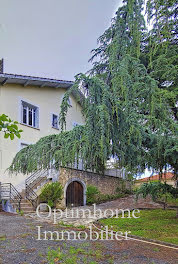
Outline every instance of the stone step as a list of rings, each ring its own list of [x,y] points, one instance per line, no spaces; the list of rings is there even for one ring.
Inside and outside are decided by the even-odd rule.
[[[21,210],[34,210],[33,207],[27,207],[23,206],[23,208],[21,205]]]
[[[26,199],[22,199],[20,204],[21,210],[22,211],[25,213],[30,213],[35,211],[31,203]],[[17,203],[13,202],[11,202],[12,206],[16,208],[17,207]]]
[[[30,212],[28,211],[33,212],[35,211],[32,205],[31,206],[27,206],[23,205],[23,207],[21,204],[21,211],[26,212]]]
[[[28,214],[36,212],[33,210],[25,210],[21,209],[21,210],[24,214]]]
[[[29,204],[21,204],[21,206],[20,204],[21,208],[32,208],[33,206]]]
[[[23,198],[21,201],[21,205],[23,203],[30,203],[27,199]]]
[[[20,203],[23,204],[27,204],[31,205],[30,201],[29,201],[26,199],[22,199]],[[16,204],[17,202],[18,201],[14,201],[14,203],[12,200],[11,204]]]
[[[23,211],[26,215],[28,213],[32,213],[33,212],[34,214],[35,211],[33,207],[33,206],[26,205],[28,206],[24,205],[20,207],[21,211]],[[18,205],[16,204],[12,204],[11,202],[11,206],[12,205],[14,209],[18,209]]]

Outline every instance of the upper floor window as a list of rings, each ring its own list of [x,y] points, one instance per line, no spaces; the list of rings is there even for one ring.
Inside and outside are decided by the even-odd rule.
[[[38,119],[39,121],[38,114],[38,107],[35,106],[30,104],[23,101],[22,102],[22,123],[35,128],[38,128]]]
[[[59,129],[59,120],[57,115],[56,114],[52,114],[52,127],[56,129]]]

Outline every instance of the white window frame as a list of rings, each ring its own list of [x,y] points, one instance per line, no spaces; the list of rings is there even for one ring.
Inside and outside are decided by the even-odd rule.
[[[27,126],[34,128],[39,128],[39,107],[38,107],[35,105],[25,100],[21,100],[21,106],[20,104],[21,110],[21,121],[20,123]],[[25,107],[27,110],[26,119],[26,123],[23,122],[23,111]],[[32,111],[32,125],[29,124],[29,113],[31,107]],[[35,116],[35,122],[34,119],[34,114]]]
[[[73,122],[72,124],[73,128],[79,125],[79,123],[77,122]]]
[[[19,140],[18,149],[19,152],[22,148],[23,150],[22,145],[24,145],[28,146],[35,143],[23,141]]]
[[[81,123],[79,123],[75,121],[72,122],[72,127],[75,128],[73,127],[84,125]]]
[[[59,115],[55,113],[52,113],[51,116],[51,124],[52,128],[59,130]],[[53,116],[56,116],[57,118],[57,127],[53,126]]]

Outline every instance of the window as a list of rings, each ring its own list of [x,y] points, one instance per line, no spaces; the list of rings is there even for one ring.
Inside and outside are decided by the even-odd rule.
[[[73,107],[72,106],[72,103],[70,98],[69,96],[68,101],[69,106]]]
[[[79,125],[77,122],[73,122],[73,127],[75,127]]]
[[[58,116],[56,114],[52,114],[52,127],[56,129],[59,129],[59,123]]]
[[[23,101],[22,102],[22,124],[25,124],[32,127],[37,128],[38,126],[38,112],[39,112],[37,107],[27,103]]]
[[[21,149],[22,149],[28,146],[30,144],[25,143],[21,143],[20,148]]]

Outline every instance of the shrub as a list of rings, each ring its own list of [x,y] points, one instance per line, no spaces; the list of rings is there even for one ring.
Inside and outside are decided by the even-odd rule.
[[[87,204],[92,204],[97,202],[98,200],[98,196],[100,193],[97,187],[92,185],[88,185],[87,188],[86,194],[87,198]]]
[[[133,194],[133,191],[125,188],[124,189],[119,187],[116,187],[116,192],[115,190],[116,194],[120,195],[118,194],[127,194],[128,195]]]
[[[129,195],[131,195],[135,192],[132,190],[126,189],[124,192],[124,194]]]
[[[50,207],[54,207],[59,200],[61,200],[62,195],[63,191],[63,189],[60,183],[58,182],[55,182],[51,183],[44,184],[46,185],[44,186],[40,195],[40,201],[43,202],[47,202]]]
[[[141,185],[139,189],[137,190],[136,195],[136,199],[138,199],[139,195],[142,195],[144,199],[145,198],[149,195],[151,196],[153,201],[160,201],[160,198],[163,203],[165,209],[167,205],[167,200],[173,198],[175,198],[176,199],[178,195],[178,190],[170,185],[166,184],[167,183],[155,182],[149,182]]]
[[[116,194],[104,194],[99,191],[98,188],[92,185],[88,185],[86,194],[87,196],[87,204],[95,204],[93,203],[98,204],[104,202],[113,200],[124,197],[128,194],[121,192],[120,192]]]
[[[100,194],[98,198],[96,203],[100,203],[108,201],[111,201],[116,199],[125,197],[126,195],[122,193],[118,193],[120,194],[109,194],[111,195],[107,194]]]

